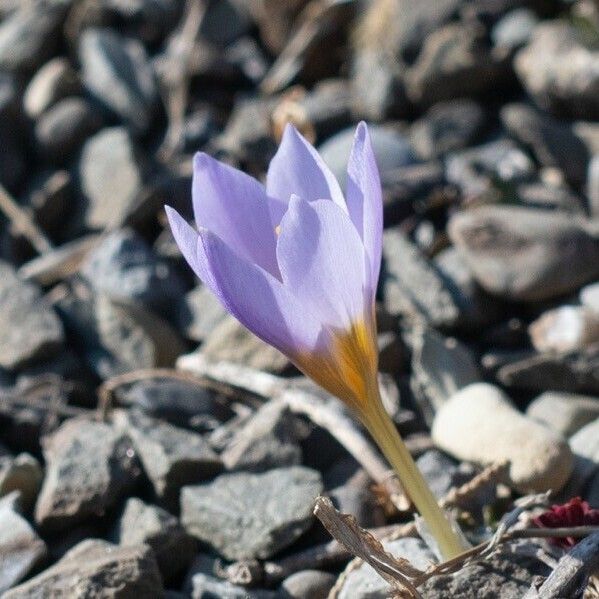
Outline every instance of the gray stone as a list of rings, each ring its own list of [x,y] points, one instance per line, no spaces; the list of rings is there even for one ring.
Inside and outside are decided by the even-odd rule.
[[[107,599],[125,599],[129,597],[142,597],[146,599],[161,599],[164,595],[160,573],[150,547],[143,545],[124,547],[116,546],[101,540],[89,539],[82,542],[66,553],[61,560],[25,583],[8,591],[4,596],[5,599],[37,599],[41,597],[101,597]]]
[[[6,500],[0,501],[0,593],[4,592],[22,580],[46,555],[46,545],[24,518],[12,508]]]
[[[514,67],[524,87],[542,109],[550,110],[560,116],[595,119],[599,116],[599,72],[596,68],[599,51],[584,45],[581,33],[573,26],[564,20],[540,23],[535,29],[529,44],[516,55]]]
[[[573,456],[568,445],[559,434],[543,426],[534,420],[523,415],[514,407],[508,397],[498,388],[486,383],[477,383],[463,388],[451,397],[437,412],[432,429],[433,440],[442,449],[457,459],[470,461],[482,465],[494,464],[506,460],[510,462],[509,472],[510,484],[523,492],[543,492],[550,489],[557,492],[564,486],[573,468]]]
[[[513,352],[502,358],[495,373],[498,382],[507,387],[543,391],[549,388],[555,391],[595,393],[599,393],[599,348],[595,345],[588,347],[581,351],[564,354],[525,352]],[[483,360],[491,358],[491,356],[485,356]]]
[[[506,48],[513,50],[525,45],[529,40],[533,33],[535,27],[538,23],[539,19],[533,11],[527,8],[517,8],[505,14],[493,27],[491,31],[491,36],[494,46]]]
[[[499,182],[503,185],[518,184],[529,180],[535,175],[535,167],[529,156],[513,142],[507,139],[500,139],[483,145],[447,154],[446,160],[446,176],[448,181],[458,186],[467,199],[476,199],[485,196]]]
[[[274,469],[262,474],[237,473],[233,474],[223,474],[208,484],[184,488],[181,497],[181,520],[186,529],[197,538],[208,543],[227,559],[269,558],[290,545],[311,526],[313,519],[312,511],[315,498],[322,492],[321,476],[316,471],[303,467],[293,467]]]
[[[185,292],[185,284],[179,275],[167,261],[160,259],[140,235],[128,228],[115,231],[105,237],[86,257],[81,266],[81,273],[95,289],[117,300],[131,300],[139,302],[145,306],[158,310],[164,310]]]
[[[94,229],[114,226],[122,222],[138,197],[142,189],[143,169],[138,159],[138,153],[126,129],[115,127],[102,130],[84,143],[78,162],[77,171],[85,206],[84,222],[87,227]]]
[[[191,595],[192,599],[214,599],[218,598],[227,599],[281,599],[279,594],[273,591],[262,590],[258,589],[249,589],[235,585],[229,582],[204,573],[198,573],[193,576],[192,581],[192,590]]]
[[[591,215],[595,217],[599,216],[599,154],[595,154],[592,158],[589,165],[587,176],[587,193]]]
[[[30,118],[35,119],[57,102],[65,97],[78,94],[82,88],[76,72],[72,67],[67,59],[63,57],[56,57],[49,61],[40,68],[29,83],[24,93],[23,102],[25,111]]]
[[[15,491],[19,492],[21,502],[25,509],[29,510],[35,501],[42,482],[43,474],[42,469],[37,459],[28,453],[22,453],[14,457],[7,456],[0,456],[0,497]]]
[[[524,104],[505,104],[499,113],[503,124],[512,137],[525,146],[530,148],[541,165],[548,167],[556,167],[560,168],[569,182],[574,186],[581,187],[586,180],[587,168],[590,156],[585,144],[573,131],[570,125],[543,114]]]
[[[369,133],[378,168],[383,178],[387,172],[413,164],[416,160],[414,151],[409,141],[400,133],[391,128],[380,125],[370,125]],[[343,188],[345,187],[347,165],[355,133],[355,127],[350,127],[339,132],[331,137],[318,147],[319,152]]]
[[[580,290],[579,294],[580,302],[585,306],[591,309],[596,313],[599,313],[599,283],[591,283]]]
[[[202,481],[211,477],[221,469],[221,461],[201,435],[175,427],[159,420],[148,417],[137,411],[125,412],[115,413],[115,425],[130,437],[141,461],[142,465],[152,484],[156,495],[171,505],[176,505],[181,487]]]
[[[417,327],[410,335],[409,343],[412,348],[412,375],[410,383],[416,399],[426,420],[430,424],[437,410],[456,392],[464,387],[483,379],[472,353],[465,344],[454,338],[445,337],[433,329]]]
[[[46,111],[38,120],[35,126],[35,137],[39,150],[49,161],[62,164],[72,157],[86,139],[95,133],[102,126],[102,121],[96,109],[88,102],[81,98],[71,97],[59,101]]]
[[[20,7],[4,20],[0,26],[0,69],[11,72],[30,72],[35,70],[46,58],[50,56],[57,44],[59,30],[65,11],[65,5],[58,2],[33,3],[23,2]]]
[[[244,327],[232,316],[228,315],[212,331],[205,340],[201,348],[201,353],[208,359],[215,362],[222,361],[229,361],[274,373],[280,373],[288,369],[290,363],[287,357],[273,347],[262,341]]]
[[[495,298],[485,293],[476,281],[470,269],[455,246],[449,246],[436,255],[432,263],[443,279],[445,285],[451,292],[454,301],[460,311],[459,327],[469,330],[476,330],[480,327],[488,325],[498,319],[501,314],[501,303]]]
[[[234,414],[227,401],[222,399],[217,393],[191,381],[186,381],[175,378],[158,378],[137,382],[128,389],[119,389],[116,393],[121,403],[139,409],[149,416],[165,420],[176,426],[187,428],[212,430],[221,423],[232,418]]]
[[[525,552],[523,554],[500,552],[487,559],[479,560],[465,566],[453,575],[444,575],[432,577],[418,589],[424,597],[433,599],[469,599],[474,597],[488,599],[520,599],[525,596],[531,587],[536,576],[547,576],[550,571],[548,566]]]
[[[87,29],[80,35],[79,46],[79,57],[82,67],[82,77],[85,88],[96,100],[115,114],[136,133],[144,133],[150,125],[156,107],[157,93],[153,70],[144,47],[139,41],[122,36],[112,29]]]
[[[438,499],[443,499],[451,489],[459,486],[467,482],[474,474],[472,470],[468,472],[468,467],[462,468],[451,458],[442,452],[436,449],[429,449],[416,460],[418,468],[427,482],[429,487]]]
[[[185,335],[189,339],[200,342],[204,341],[217,326],[222,321],[226,318],[227,314],[225,309],[216,297],[207,287],[200,285],[189,292],[180,300],[176,314],[177,323],[180,329]]]
[[[435,327],[454,327],[460,318],[460,310],[444,280],[415,245],[399,229],[386,230],[383,239],[383,252],[385,263],[383,291],[386,311],[394,315],[399,314],[427,322]]]
[[[468,99],[463,99],[446,102],[441,102],[436,104],[422,117],[412,125],[410,134],[413,146],[420,157],[427,160],[438,158],[451,151],[459,150],[473,143],[480,134],[485,124],[485,114],[480,104]]]
[[[588,481],[599,469],[599,418],[592,421],[581,428],[569,439],[570,447],[577,459],[576,470],[573,477],[580,481]]]
[[[354,113],[370,121],[382,121],[386,119],[405,115],[409,106],[403,81],[403,71],[396,61],[390,60],[387,52],[377,48],[360,48],[356,55],[352,64],[352,105]]]
[[[426,38],[423,48],[416,61],[406,74],[407,95],[412,102],[422,105],[431,105],[436,102],[463,97],[474,97],[483,95],[492,91],[496,93],[510,82],[510,71],[508,67],[508,53],[489,47],[485,30],[481,25],[456,23],[447,25],[439,29]]]
[[[562,392],[547,391],[536,398],[530,403],[526,411],[526,415],[539,421],[561,434],[567,438],[589,423],[599,418],[599,398]]]
[[[367,563],[362,565],[348,573],[338,595],[339,599],[388,599],[391,590],[386,581]],[[412,566],[424,570],[437,561],[433,553],[421,539],[409,537],[405,537],[393,541],[382,543],[385,550],[395,557],[408,560]]]
[[[122,546],[137,546],[145,544],[152,548],[159,568],[164,580],[168,580],[186,569],[192,560],[196,550],[196,543],[186,532],[176,518],[168,512],[156,506],[146,504],[138,498],[128,498],[115,530],[115,540]]]
[[[107,424],[79,418],[68,420],[42,442],[46,464],[46,475],[35,508],[36,523],[47,530],[64,530],[88,518],[101,516],[109,508],[115,505],[120,498],[133,488],[139,473],[139,465],[130,441],[126,436]]]
[[[100,378],[104,379],[133,370],[172,366],[177,357],[185,350],[182,341],[170,326],[158,316],[137,305],[118,303],[101,294],[90,297],[83,297],[73,294],[67,294],[58,301],[57,306],[68,330],[78,342],[80,349],[80,354],[88,365]]]
[[[285,404],[272,400],[263,406],[241,427],[235,433],[221,457],[227,469],[260,472],[273,468],[300,464],[302,460],[302,453],[297,441],[298,433],[295,418]]]
[[[449,222],[448,233],[480,284],[488,291],[511,300],[528,301],[539,301],[570,292],[599,275],[599,240],[589,229],[587,221],[564,213],[509,206],[486,206],[453,214]]]
[[[51,356],[63,344],[64,338],[63,326],[51,307],[41,296],[41,292],[34,284],[22,281],[8,263],[0,262],[0,367],[11,370],[20,368],[28,363]]]
[[[289,599],[327,599],[329,592],[336,581],[336,576],[330,573],[318,570],[302,570],[291,575],[284,580],[281,586],[281,590],[286,593],[285,597]]]

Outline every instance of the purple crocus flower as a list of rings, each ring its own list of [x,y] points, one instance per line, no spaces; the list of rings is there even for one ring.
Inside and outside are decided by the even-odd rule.
[[[250,331],[285,354],[297,367],[327,390],[358,409],[377,386],[377,359],[374,306],[382,252],[382,202],[380,180],[366,125],[362,122],[357,129],[348,165],[347,194],[344,198],[338,182],[315,150],[291,124],[286,127],[280,147],[270,164],[265,187],[248,175],[201,153],[195,155],[192,194],[197,232],[190,227],[174,209],[165,208],[176,242],[194,272],[232,314]]]
[[[379,176],[366,125],[362,122],[357,129],[347,168],[346,196],[314,148],[289,124],[285,130],[281,144],[270,165],[265,186],[244,173],[199,152],[194,159],[192,198],[197,232],[173,208],[165,207],[177,245],[194,272],[246,328],[285,354],[305,374],[353,408],[397,472],[409,496],[413,500],[437,540],[442,554],[449,558],[459,553],[463,548],[417,468],[381,402],[377,380],[378,359],[374,305],[382,252],[382,196]]]

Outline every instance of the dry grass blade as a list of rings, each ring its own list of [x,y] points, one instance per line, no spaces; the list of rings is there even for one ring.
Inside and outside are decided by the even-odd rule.
[[[394,557],[385,551],[381,543],[367,531],[359,527],[352,516],[338,512],[334,507],[330,499],[320,496],[316,501],[314,512],[317,517],[332,536],[352,553],[368,564],[397,591],[399,597],[414,598],[421,597],[410,579],[422,576],[423,572],[410,564],[407,560]]]

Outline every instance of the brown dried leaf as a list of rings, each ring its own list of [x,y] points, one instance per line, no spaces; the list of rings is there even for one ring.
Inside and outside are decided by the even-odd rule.
[[[351,553],[370,565],[381,577],[393,587],[396,596],[417,599],[420,595],[410,579],[422,577],[423,572],[411,565],[409,561],[402,558],[396,558],[386,551],[381,544],[372,534],[358,526],[354,517],[337,511],[328,497],[317,497],[314,513],[331,535]]]

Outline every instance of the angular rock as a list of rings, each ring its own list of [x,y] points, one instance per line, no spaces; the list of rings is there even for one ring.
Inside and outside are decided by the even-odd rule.
[[[471,352],[466,345],[454,338],[447,338],[432,329],[417,327],[412,333],[408,341],[412,348],[412,376],[410,382],[415,397],[426,421],[430,424],[437,410],[458,390],[482,379],[482,375]]]
[[[385,306],[388,313],[395,315],[400,314],[424,321],[435,327],[454,327],[460,318],[460,311],[449,289],[442,278],[416,246],[399,230],[392,229],[385,231],[383,239],[383,252],[385,263],[384,290]]]
[[[448,233],[480,284],[488,291],[507,299],[530,302],[548,299],[571,291],[599,275],[599,239],[591,232],[586,220],[561,213],[517,207],[499,206],[486,206],[457,213],[449,220]]]
[[[347,574],[338,595],[339,599],[387,599],[391,590],[386,581],[368,564],[363,564]],[[412,566],[424,570],[437,561],[436,557],[421,539],[409,537],[383,543],[385,550],[395,557],[407,559]]]
[[[116,394],[121,402],[134,408],[138,408],[147,415],[166,421],[176,426],[198,430],[206,429],[211,430],[223,422],[233,417],[234,413],[225,401],[221,401],[216,393],[200,385],[174,378],[158,378],[138,382],[126,390],[118,390]]]
[[[24,518],[12,508],[7,499],[0,500],[0,593],[3,593],[23,579],[46,555],[46,545]]]
[[[454,457],[483,465],[488,465],[506,460],[510,462],[509,472],[510,484],[523,492],[543,492],[549,489],[557,491],[563,487],[572,471],[573,455],[563,437],[517,411],[507,396],[498,388],[486,383],[477,383],[463,388],[451,397],[438,411],[432,427],[432,438],[439,447]]]
[[[82,67],[83,84],[92,97],[119,117],[135,133],[143,133],[148,129],[155,110],[157,93],[153,70],[144,47],[139,41],[122,36],[112,29],[86,29],[81,35],[79,42],[79,57]]]
[[[477,597],[488,599],[520,599],[527,594],[537,576],[547,576],[550,571],[548,566],[525,552],[522,554],[506,552],[500,552],[485,560],[479,560],[460,569],[456,574],[436,576],[430,579],[419,588],[424,597],[430,597],[436,599],[451,599]]]
[[[204,341],[217,326],[222,321],[226,318],[227,314],[225,309],[216,297],[207,287],[200,285],[186,294],[183,298],[180,299],[175,317],[180,330],[185,334],[186,338],[200,342]]]
[[[60,100],[45,112],[38,120],[35,127],[35,136],[39,151],[51,162],[63,164],[79,149],[83,142],[101,127],[102,121],[95,108],[88,102],[80,98],[73,97]]]
[[[172,366],[177,356],[184,352],[184,346],[182,341],[168,324],[156,315],[138,306],[116,302],[100,294],[94,297],[83,297],[73,294],[67,294],[59,300],[57,306],[71,335],[76,339],[80,349],[80,354],[93,372],[103,379],[132,370]]]
[[[304,599],[309,597],[311,599],[327,599],[329,593],[336,581],[335,575],[319,570],[303,570],[295,573],[286,578],[281,585],[281,589],[289,599]]]
[[[202,573],[197,573],[192,578],[192,590],[191,595],[192,599],[212,599],[216,598],[237,599],[281,599],[278,592],[258,589],[251,589],[233,584],[217,577]]]
[[[599,314],[589,308],[583,306],[565,305],[545,312],[529,325],[529,333],[533,347],[540,352],[570,352],[582,349],[586,346],[599,342]]]
[[[559,116],[567,116],[586,119],[595,119],[599,117],[599,73],[595,68],[599,52],[595,49],[584,45],[580,31],[565,21],[541,22],[535,29],[528,45],[517,53],[514,63],[515,70],[526,90],[541,108],[553,112]]]
[[[234,435],[221,457],[227,469],[260,472],[278,467],[297,465],[301,464],[302,458],[302,452],[297,442],[298,434],[295,418],[285,404],[271,400],[259,409]]]
[[[159,568],[164,580],[168,580],[186,569],[190,563],[196,551],[196,543],[185,531],[176,518],[168,512],[156,506],[146,504],[138,498],[129,498],[126,503],[114,532],[115,540],[122,546],[139,546],[145,544],[152,548]]]
[[[22,281],[8,263],[0,262],[0,367],[11,370],[20,368],[28,363],[50,356],[64,343],[64,333],[62,324],[51,307],[41,296],[40,290],[34,284]]]
[[[65,11],[65,5],[58,2],[34,3],[25,2],[0,24],[0,70],[12,72],[30,72],[35,70],[46,58],[50,56],[57,44],[59,30]]]
[[[5,599],[33,599],[41,597],[102,597],[111,598],[142,597],[149,599],[161,599],[164,595],[160,573],[150,547],[143,545],[120,547],[101,540],[89,539],[82,542],[65,554],[61,560],[25,583],[8,591],[5,595]]]
[[[525,146],[530,148],[537,159],[543,166],[560,168],[569,182],[573,185],[580,188],[586,180],[587,168],[590,158],[588,150],[585,144],[573,131],[570,125],[543,114],[524,104],[508,104],[503,106],[500,112],[502,123],[511,136]]]
[[[138,152],[126,130],[119,127],[103,129],[84,144],[78,160],[77,172],[85,205],[84,212],[84,223],[88,228],[97,229],[114,226],[122,222],[138,197],[142,189],[143,169],[138,158]]]
[[[139,465],[130,441],[126,436],[107,424],[76,418],[67,421],[53,433],[44,439],[44,455],[46,462],[46,475],[35,508],[35,521],[46,530],[64,530],[93,516],[102,516],[106,510],[115,505],[120,498],[133,488],[139,473]]]
[[[507,139],[500,139],[479,146],[448,154],[446,160],[446,176],[448,181],[458,186],[466,198],[474,200],[489,194],[497,201],[496,195],[501,198],[501,190],[496,188],[498,184],[509,185],[521,183],[531,179],[535,173],[534,164],[527,154],[513,142]]]
[[[179,275],[168,262],[159,258],[142,237],[130,228],[115,231],[105,237],[86,257],[81,266],[81,273],[89,282],[92,287],[114,299],[136,301],[149,308],[162,312],[185,292],[185,284]]]
[[[495,376],[502,385],[513,388],[540,391],[548,389],[573,393],[599,393],[599,345],[595,344],[581,351],[564,354],[525,352],[518,352],[504,356],[496,371]],[[483,360],[487,359],[486,355]]]
[[[420,119],[412,125],[410,133],[412,144],[420,157],[426,160],[438,158],[451,151],[459,150],[473,143],[480,134],[485,124],[485,114],[480,104],[468,99],[437,103]]]
[[[68,96],[77,95],[82,88],[77,74],[66,58],[56,57],[49,61],[40,68],[28,84],[23,99],[24,110],[30,118],[35,119],[60,100]]]
[[[527,408],[526,415],[539,421],[561,434],[566,438],[571,436],[584,426],[599,418],[599,398],[595,397],[561,392],[547,391],[533,400]]]
[[[434,32],[425,40],[423,48],[416,61],[407,73],[406,80],[407,94],[410,100],[416,104],[428,106],[440,101],[463,97],[474,97],[484,95],[492,91],[496,93],[510,82],[510,69],[508,68],[507,53],[489,47],[486,32],[482,27],[471,24],[450,24]]]
[[[227,316],[212,331],[205,340],[201,348],[201,353],[208,359],[212,361],[229,361],[238,363],[258,369],[274,373],[281,373],[289,368],[289,360],[280,352],[271,346],[266,344],[240,324],[233,316]]]
[[[221,469],[221,462],[201,435],[177,428],[171,425],[144,415],[139,412],[121,412],[115,415],[116,426],[130,437],[144,469],[149,478],[158,497],[170,505],[176,505],[181,487],[202,481],[211,477]]]
[[[183,488],[181,499],[181,521],[190,534],[208,543],[229,560],[261,558],[265,559],[274,555],[291,544],[309,528],[313,520],[312,512],[314,499],[322,490],[321,476],[315,471],[301,466],[274,469],[262,474],[223,474],[209,484]]]
[[[461,467],[451,458],[442,452],[436,449],[429,449],[416,460],[418,468],[427,482],[430,488],[438,499],[442,499],[452,487],[458,487],[467,482],[474,475],[473,471],[468,472],[468,467]]]

